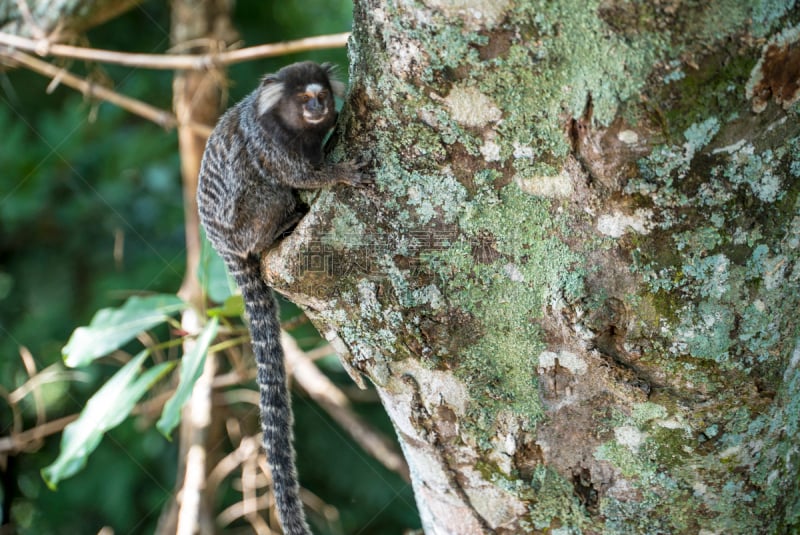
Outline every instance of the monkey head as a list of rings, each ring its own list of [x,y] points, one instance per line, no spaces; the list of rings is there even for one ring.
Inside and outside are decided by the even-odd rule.
[[[286,66],[276,73],[267,75],[262,79],[257,103],[259,116],[263,121],[269,113],[283,126],[291,131],[298,132],[312,130],[327,132],[336,122],[336,114],[334,96],[343,96],[345,85],[334,77],[335,66],[328,64],[319,64],[307,61]]]

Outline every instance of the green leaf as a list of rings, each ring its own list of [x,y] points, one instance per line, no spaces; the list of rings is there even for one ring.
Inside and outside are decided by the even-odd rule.
[[[208,317],[238,317],[243,315],[245,310],[244,306],[244,302],[241,294],[236,294],[228,297],[224,302],[222,306],[209,309],[207,311]]]
[[[208,349],[217,332],[219,322],[218,318],[212,318],[206,325],[190,352],[184,355],[181,360],[181,365],[179,383],[175,392],[166,403],[156,427],[170,440],[172,432],[179,422],[182,408],[190,396],[195,383],[202,373]]]
[[[80,327],[75,330],[62,351],[66,365],[70,367],[82,366],[122,346],[134,338],[140,333],[166,321],[168,317],[185,308],[186,304],[176,296],[162,294],[144,297],[135,296],[128,299],[122,307],[101,309],[95,314],[88,327]]]
[[[150,352],[145,349],[113,375],[88,401],[77,420],[68,425],[63,431],[59,455],[55,461],[41,471],[42,476],[48,486],[54,491],[58,482],[72,476],[85,466],[89,455],[96,449],[104,433],[120,424],[129,414],[141,397],[174,366],[176,362],[165,362],[148,369],[139,376],[139,369]]]

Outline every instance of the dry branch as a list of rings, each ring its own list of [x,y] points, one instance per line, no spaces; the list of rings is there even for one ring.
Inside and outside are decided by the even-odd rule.
[[[79,414],[74,414],[44,423],[32,428],[6,437],[0,437],[0,453],[23,451],[27,446],[40,440],[48,436],[59,432],[70,423],[78,418]]]
[[[151,121],[168,130],[175,128],[180,125],[174,114],[121,94],[99,85],[94,84],[70,73],[64,69],[60,68],[22,52],[15,50],[8,50],[0,53],[0,57],[4,57],[19,65],[55,80],[81,92],[89,98],[98,98],[104,100]],[[187,126],[200,135],[208,136],[212,130],[209,126],[188,122]]]
[[[341,426],[345,429],[360,446],[388,469],[398,474],[406,481],[410,481],[408,467],[403,457],[383,435],[376,431],[352,410],[346,397],[336,385],[322,373],[304,353],[288,333],[281,331],[281,341],[287,362],[291,369],[294,379],[309,395],[320,406]]]
[[[0,32],[0,45],[6,45],[10,47],[35,53],[41,56],[51,56],[153,69],[178,70],[203,70],[263,58],[320,49],[339,48],[346,45],[350,32],[305,38],[296,40],[270,44],[266,44],[235,50],[204,54],[148,54],[126,53],[53,43],[46,39],[36,40]],[[9,50],[2,53],[8,55]]]

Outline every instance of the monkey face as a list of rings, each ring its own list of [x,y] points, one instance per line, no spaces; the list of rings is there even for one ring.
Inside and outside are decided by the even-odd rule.
[[[344,95],[344,85],[334,77],[334,66],[327,64],[320,65],[312,62],[301,62],[284,67],[278,73],[265,76],[258,91],[257,108],[259,116],[264,117],[270,115],[276,119],[280,125],[295,133],[303,131],[314,132],[326,131],[332,127],[336,120],[337,115],[333,95]]]
[[[308,125],[317,125],[326,121],[330,116],[333,105],[333,101],[330,91],[322,85],[318,83],[311,83],[306,86],[303,92],[299,93],[296,97],[300,106],[302,118]]]

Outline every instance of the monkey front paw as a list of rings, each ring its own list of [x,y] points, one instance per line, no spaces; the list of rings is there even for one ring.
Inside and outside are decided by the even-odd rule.
[[[373,178],[366,171],[368,163],[364,161],[351,160],[343,163],[338,164],[342,173],[342,178],[341,182],[351,186],[367,185],[373,183]]]

